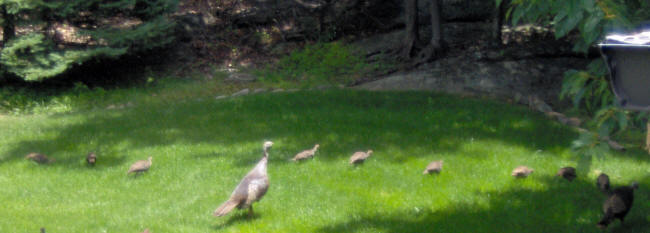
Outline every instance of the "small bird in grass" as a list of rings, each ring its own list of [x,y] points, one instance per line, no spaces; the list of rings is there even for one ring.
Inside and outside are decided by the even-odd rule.
[[[91,165],[95,165],[97,157],[95,153],[94,152],[90,152],[87,156],[86,158],[87,164]]]
[[[143,233],[150,233],[150,231],[147,227],[146,229],[143,229],[145,230],[141,232]]]
[[[443,160],[437,160],[439,161],[434,161],[428,164],[426,168],[423,172],[423,174],[440,173],[442,169],[443,164]]]
[[[601,173],[598,177],[596,182],[598,189],[602,192],[606,194],[609,194],[610,192],[610,182],[609,177],[607,174],[603,173]]]
[[[354,165],[363,163],[373,152],[372,150],[368,150],[367,152],[363,152],[359,151],[360,152],[355,152],[350,158],[349,163]]]
[[[46,156],[46,155],[39,153],[30,153],[24,157],[27,159],[35,162],[40,164],[51,163],[55,161],[54,159],[51,159]]]
[[[534,172],[534,169],[532,169],[526,166],[519,166],[513,170],[511,174],[513,176],[517,178],[524,178]]]
[[[46,232],[44,227],[41,227],[40,229],[40,233],[45,233]]]
[[[560,176],[563,177],[569,181],[571,181],[577,177],[576,170],[574,167],[563,167],[557,172],[556,176]]]
[[[315,155],[316,152],[319,147],[319,144],[316,144],[313,148],[309,150],[305,150],[295,155],[292,159],[292,161],[297,161],[306,159],[311,158]]]
[[[603,205],[603,211],[604,215],[601,219],[597,224],[598,227],[604,230],[607,226],[617,218],[622,222],[629,211],[633,203],[634,197],[634,190],[638,189],[638,183],[634,182],[629,186],[625,186],[614,189],[613,191]]]
[[[271,141],[266,141],[263,145],[263,157],[256,165],[240,182],[232,193],[229,199],[218,207],[213,214],[214,216],[219,217],[226,215],[236,207],[239,209],[249,208],[249,212],[248,213],[249,217],[253,216],[253,209],[252,204],[257,201],[258,201],[264,196],[268,189],[269,185],[269,180],[267,172],[268,153],[273,144]]]
[[[136,172],[136,175],[142,172],[148,171],[152,164],[152,157],[150,156],[149,155],[148,160],[140,160],[131,165],[129,170],[128,170],[127,174]]]

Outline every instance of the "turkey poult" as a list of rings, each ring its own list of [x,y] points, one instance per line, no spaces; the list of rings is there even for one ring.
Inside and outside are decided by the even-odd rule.
[[[355,152],[350,158],[349,164],[359,164],[364,162],[373,152],[372,150],[368,150],[367,152]]]
[[[270,140],[263,143],[263,157],[256,165],[240,182],[232,193],[229,199],[218,207],[213,214],[214,216],[219,217],[226,215],[236,207],[239,209],[249,208],[248,216],[253,216],[253,203],[260,200],[264,196],[268,189],[269,185],[269,181],[267,172],[268,152],[273,144]]]
[[[292,161],[297,161],[306,159],[311,158],[315,155],[316,152],[319,147],[319,144],[316,144],[313,148],[309,150],[305,150],[295,155],[292,159]]]
[[[634,197],[634,190],[638,188],[638,183],[634,182],[629,186],[625,186],[614,189],[607,200],[603,203],[603,211],[604,215],[602,218],[597,224],[598,228],[605,229],[613,221],[617,218],[622,222],[629,211],[633,203]]]
[[[602,173],[598,176],[597,181],[597,186],[600,191],[606,194],[609,194],[610,190],[610,183],[609,176],[604,173]]]
[[[571,181],[577,177],[576,170],[574,167],[563,167],[557,172],[556,176],[560,176],[568,180],[569,181]]]
[[[92,152],[88,154],[86,158],[87,164],[91,165],[95,165],[96,161],[97,158],[95,153],[93,152]]]
[[[513,170],[511,174],[513,176],[519,178],[524,178],[534,172],[534,171],[535,170],[525,166],[519,166]]]
[[[142,172],[148,171],[152,164],[152,158],[150,155],[147,160],[140,160],[131,165],[129,170],[128,170],[127,174],[132,173],[136,173],[136,175]]]
[[[442,169],[443,163],[442,159],[438,161],[434,161],[428,164],[428,165],[424,171],[423,170],[423,174],[440,173]]]
[[[40,164],[50,163],[54,161],[54,159],[49,159],[46,155],[38,153],[30,153],[24,157],[26,158],[26,159],[34,161]]]

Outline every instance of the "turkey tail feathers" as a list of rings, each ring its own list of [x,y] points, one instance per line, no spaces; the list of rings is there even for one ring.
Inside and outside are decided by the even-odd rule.
[[[216,209],[213,214],[214,216],[219,217],[223,216],[227,214],[235,208],[235,207],[239,204],[231,200],[228,200]]]

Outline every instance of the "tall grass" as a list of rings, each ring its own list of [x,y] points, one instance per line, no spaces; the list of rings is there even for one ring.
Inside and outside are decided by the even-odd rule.
[[[641,182],[634,205],[623,225],[617,222],[610,227],[615,232],[649,232],[650,202],[648,197],[650,158],[639,149],[621,153],[609,153],[601,159],[575,157],[570,150],[570,141],[577,135],[563,126],[527,109],[487,100],[461,98],[425,92],[372,92],[344,90],[321,92],[307,91],[261,94],[221,100],[203,99],[150,98],[150,94],[133,96],[134,106],[114,109],[99,108],[92,111],[74,111],[64,114],[3,115],[0,121],[0,232],[36,232],[43,226],[50,232],[138,232],[147,227],[154,232],[598,232],[595,224],[601,216],[601,204],[605,197],[596,190],[595,177],[602,171],[610,175],[614,185],[624,185],[634,180]],[[245,211],[236,211],[225,217],[215,219],[211,212],[228,197],[241,178],[261,158],[261,145],[264,140],[275,141],[269,164],[270,188],[266,196],[255,205],[256,217],[248,219]],[[150,171],[138,177],[126,176],[130,163],[153,155],[153,165]],[[317,143],[321,146],[314,159],[299,163],[288,161],[296,153]],[[375,151],[366,163],[355,168],[346,163],[352,152],[368,149]],[[42,152],[56,159],[55,163],[40,165],[24,160],[23,156],[30,152]],[[572,182],[555,177],[555,172],[562,166],[578,166],[578,178]],[[429,161],[443,159],[445,165],[441,174],[428,176],[420,174]],[[522,164],[535,168],[535,172],[527,179],[513,179],[509,171]],[[94,168],[84,165],[84,156],[91,151],[97,151],[99,161]]]

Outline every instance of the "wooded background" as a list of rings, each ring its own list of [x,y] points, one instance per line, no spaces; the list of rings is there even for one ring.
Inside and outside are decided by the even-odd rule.
[[[275,63],[280,58],[311,44],[321,44],[337,41],[352,42],[378,35],[400,32],[400,39],[376,52],[382,55],[378,60],[374,54],[362,55],[374,62],[397,64],[391,69],[359,75],[357,83],[398,70],[409,70],[454,53],[470,51],[468,59],[489,59],[504,60],[535,56],[544,57],[580,57],[591,61],[588,66],[567,70],[562,79],[560,98],[568,99],[586,115],[592,117],[600,135],[609,135],[624,130],[630,125],[645,126],[647,115],[623,111],[615,105],[606,77],[606,70],[595,45],[608,33],[638,31],[650,17],[650,2],[643,0],[514,0],[510,1],[432,0],[238,0],[126,0],[106,1],[94,0],[52,1],[30,0],[0,0],[0,11],[2,34],[0,57],[0,84],[33,82],[48,86],[71,86],[78,81],[90,85],[118,85],[159,64],[179,70],[204,69],[208,67],[225,67],[250,68]]]

